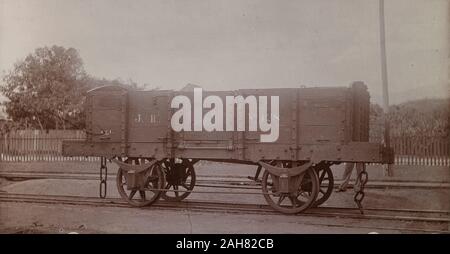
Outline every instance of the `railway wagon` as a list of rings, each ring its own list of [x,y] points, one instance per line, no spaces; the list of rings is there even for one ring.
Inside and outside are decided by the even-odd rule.
[[[153,91],[139,91],[119,86],[105,86],[88,91],[86,103],[86,126],[87,138],[83,141],[63,141],[63,154],[67,156],[101,156],[101,175],[105,173],[106,158],[118,164],[117,187],[122,198],[135,207],[150,205],[161,197],[167,200],[180,201],[193,192],[196,179],[194,164],[201,160],[255,165],[255,176],[250,178],[261,183],[262,193],[270,206],[283,213],[298,213],[310,207],[322,204],[330,195],[333,189],[333,174],[329,166],[345,162],[366,163],[392,163],[392,150],[379,143],[369,143],[369,125],[370,97],[364,82],[354,82],[350,86],[336,87],[258,89],[244,89],[233,91],[204,91],[198,88],[188,91],[157,90]],[[106,195],[106,181],[103,175],[104,191]]]

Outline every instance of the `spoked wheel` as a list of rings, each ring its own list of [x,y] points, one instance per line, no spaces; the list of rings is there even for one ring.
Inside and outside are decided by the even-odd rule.
[[[324,203],[331,195],[333,191],[334,185],[334,179],[333,174],[329,165],[322,165],[324,164],[317,166],[316,170],[319,180],[319,187],[320,185],[318,196],[316,200],[313,205],[315,207],[320,205]]]
[[[193,165],[190,161],[186,160],[165,159],[160,163],[163,170],[165,174],[166,182],[164,189],[170,190],[162,193],[162,198],[168,201],[180,201],[184,199],[189,196],[195,185],[196,179],[195,171]],[[172,189],[174,191],[169,191]]]
[[[262,188],[264,197],[270,206],[276,210],[288,214],[295,214],[303,211],[312,205],[317,197],[319,190],[319,184],[318,177],[313,168],[309,168],[303,174],[303,178],[301,175],[292,177],[292,181],[297,181],[302,177],[301,181],[297,190],[289,193],[281,193],[278,189],[279,177],[270,173],[267,169],[265,171],[262,178]],[[285,168],[293,166],[289,163],[277,163],[275,166]]]
[[[142,186],[129,188],[132,180],[128,179],[127,173],[124,169],[120,168],[118,170],[116,180],[118,191],[121,197],[133,206],[140,207],[146,206],[151,204],[158,200],[162,192],[161,190],[164,186],[164,177],[162,169],[158,163],[156,163],[148,169],[144,171],[139,173],[142,180]],[[145,159],[132,158],[128,158],[123,162],[135,165],[139,165],[145,163]]]

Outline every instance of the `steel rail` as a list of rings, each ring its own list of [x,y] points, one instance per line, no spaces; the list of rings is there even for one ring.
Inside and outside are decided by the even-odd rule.
[[[67,173],[53,172],[49,173],[27,172],[14,172],[0,171],[0,178],[13,179],[22,179],[26,180],[33,179],[59,179],[82,180],[98,180],[98,173]],[[225,177],[221,175],[219,176],[210,176],[202,175],[198,177],[207,179],[197,179],[197,182],[196,186],[203,187],[207,187],[228,188],[225,186],[213,186],[210,184],[229,185],[229,188],[233,189],[237,188],[232,186],[249,187],[244,189],[261,189],[259,188],[250,188],[253,186],[260,186],[261,184],[250,180],[243,176],[229,176]],[[428,182],[410,182],[400,181],[396,182],[390,181],[386,181],[388,182],[375,184],[369,182],[366,187],[372,189],[383,189],[387,188],[396,189],[406,189],[410,188],[417,189],[440,189],[444,188],[446,189],[450,188],[450,183],[434,182],[426,183]],[[218,180],[220,178],[241,179],[244,181],[234,180]],[[108,178],[110,180],[114,180],[116,176],[111,174]],[[337,181],[334,187],[337,188],[339,181]],[[210,178],[218,178],[214,180]]]
[[[446,224],[448,229],[450,222],[449,211],[429,210],[397,209],[371,208],[367,208],[366,211],[386,212],[409,213],[415,214],[419,213],[436,215],[439,214],[444,217],[412,216],[369,213],[362,216],[357,208],[341,207],[321,207],[319,208],[311,208],[304,212],[293,216],[337,217],[341,218],[356,219],[408,221],[431,223]],[[250,204],[238,204],[223,202],[214,202],[194,200],[190,201],[174,202],[160,200],[146,209],[152,209],[156,208],[163,209],[187,209],[199,211],[232,212],[236,213],[282,215],[284,215],[271,209],[268,205]],[[105,206],[124,207],[132,207],[120,198],[112,198],[102,199],[91,197],[49,195],[0,193],[0,201],[5,202],[19,202],[76,205]],[[423,232],[427,229],[419,229]],[[437,231],[448,232],[444,230]]]

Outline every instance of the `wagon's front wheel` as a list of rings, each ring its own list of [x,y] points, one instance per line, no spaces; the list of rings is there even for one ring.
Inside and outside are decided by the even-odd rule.
[[[131,182],[136,180],[131,179],[130,175],[127,176],[127,172],[121,168],[118,169],[116,180],[118,191],[121,197],[126,201],[133,206],[140,207],[150,205],[158,200],[162,192],[164,185],[164,179],[163,172],[159,164],[157,162],[145,171],[138,173],[139,175],[133,178],[137,179],[140,178],[139,182],[142,184],[139,186],[134,186],[130,188]],[[142,161],[139,159],[130,159],[125,160],[125,162],[130,164],[139,165]]]
[[[319,191],[319,182],[317,174],[313,168],[309,168],[303,174],[295,177],[301,177],[297,179],[301,181],[298,190],[287,193],[283,193],[278,190],[279,182],[279,177],[272,174],[269,171],[265,170],[262,179],[262,188],[264,197],[269,205],[276,210],[288,214],[295,214],[304,211],[312,205],[316,199]]]

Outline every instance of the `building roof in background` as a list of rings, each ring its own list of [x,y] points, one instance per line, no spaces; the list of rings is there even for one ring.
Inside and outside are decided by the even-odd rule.
[[[189,83],[181,89],[179,90],[182,91],[194,91],[194,88],[202,88],[201,86]]]

